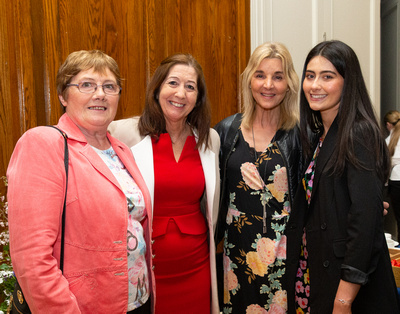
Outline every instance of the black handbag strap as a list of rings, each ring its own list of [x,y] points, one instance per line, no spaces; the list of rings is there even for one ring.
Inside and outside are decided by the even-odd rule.
[[[48,126],[53,128],[57,130],[61,133],[64,138],[64,163],[66,175],[66,185],[62,216],[61,235],[61,240],[60,261],[60,269],[63,273],[64,261],[64,249],[65,231],[65,227],[66,205],[67,192],[68,180],[68,174],[69,154],[67,140],[68,137],[67,134],[55,126],[49,125]]]

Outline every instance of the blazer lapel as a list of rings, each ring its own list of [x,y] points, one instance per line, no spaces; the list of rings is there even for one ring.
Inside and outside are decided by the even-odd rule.
[[[80,152],[94,168],[120,189],[122,189],[121,188],[117,180],[108,167],[101,158],[95,151],[95,150],[91,148],[89,144],[86,144]]]
[[[320,178],[326,167],[329,160],[330,160],[335,148],[337,136],[338,126],[336,120],[334,120],[324,140],[317,158],[312,192],[311,201],[312,202],[314,196],[318,188]]]
[[[152,212],[153,212],[154,196],[154,173],[153,154],[151,136],[147,136],[141,141],[132,147],[131,146],[131,150],[134,156],[137,165],[147,186],[151,199]]]
[[[205,178],[207,205],[208,216],[212,218],[210,214],[212,209],[215,195],[214,194],[216,185],[215,164],[215,153],[210,149],[204,150],[204,146],[199,149],[199,153],[202,165]]]

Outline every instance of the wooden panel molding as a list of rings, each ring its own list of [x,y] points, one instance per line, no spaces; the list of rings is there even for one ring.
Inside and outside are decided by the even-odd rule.
[[[240,104],[239,78],[246,65],[250,52],[250,0],[155,0],[133,1],[107,0],[18,0],[12,1],[0,0],[0,95],[0,176],[5,175],[10,156],[17,140],[27,129],[40,125],[56,123],[62,112],[57,96],[55,79],[58,68],[70,52],[83,49],[100,49],[115,58],[119,65],[123,79],[123,89],[116,118],[118,119],[140,114],[143,109],[147,82],[162,59],[171,54],[179,52],[191,53],[203,67],[212,106],[212,124],[216,123],[227,116],[237,112]]]

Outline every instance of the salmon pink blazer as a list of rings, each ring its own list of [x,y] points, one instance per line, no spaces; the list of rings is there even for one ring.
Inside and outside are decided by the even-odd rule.
[[[127,200],[118,182],[110,170],[86,140],[83,134],[65,113],[60,119],[57,126],[68,135],[69,161],[68,190],[66,209],[64,273],[59,270],[61,220],[66,182],[64,166],[64,140],[58,131],[48,127],[36,127],[26,132],[19,140],[12,155],[7,172],[8,186],[10,245],[13,267],[27,301],[33,313],[127,313],[128,299],[127,234],[128,215]],[[111,136],[107,135],[113,148],[143,193],[148,216],[142,221],[147,247],[147,255],[150,289],[154,290],[154,276],[152,272],[150,222],[152,217],[150,195],[129,148],[124,144]]]

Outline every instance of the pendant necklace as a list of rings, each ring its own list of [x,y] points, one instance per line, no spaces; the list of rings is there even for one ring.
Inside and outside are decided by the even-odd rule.
[[[255,145],[254,129],[252,125],[252,127],[253,146],[255,157],[255,165],[258,171],[258,176],[260,181],[260,185],[261,185],[263,190],[267,188],[261,177],[260,169],[257,162],[258,157]],[[267,192],[261,192],[261,199],[263,207],[263,234],[267,234],[267,218],[266,205],[269,201],[264,202],[263,199],[263,195],[267,194],[265,193]],[[271,150],[272,149],[270,149],[266,158],[265,168],[265,172],[267,171],[267,167]],[[271,140],[271,144],[273,142],[274,138]],[[268,149],[269,144],[266,148]]]

